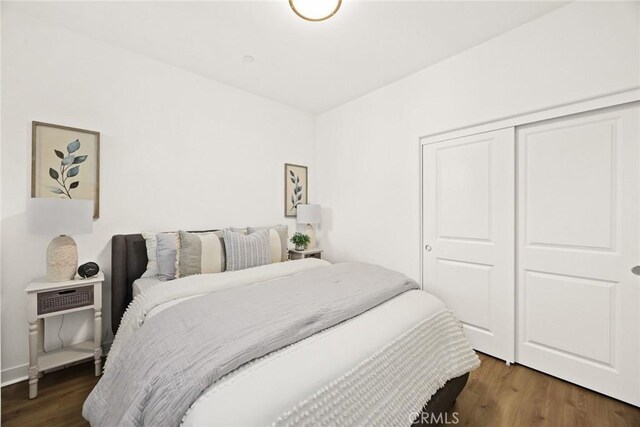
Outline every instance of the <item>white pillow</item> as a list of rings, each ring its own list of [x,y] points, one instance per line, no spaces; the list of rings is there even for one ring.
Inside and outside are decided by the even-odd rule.
[[[148,258],[147,268],[141,277],[144,278],[149,277],[153,277],[157,276],[158,272],[157,261],[157,240],[155,232],[142,232],[141,234],[145,240],[147,256]]]
[[[173,269],[176,263],[176,250],[179,245],[179,238],[177,232],[160,233],[150,232],[141,232],[142,235],[145,240],[146,249],[148,260],[147,269],[140,278],[154,277],[158,277],[162,280],[171,280],[175,278],[175,272]],[[171,248],[167,247],[166,240],[162,239],[158,245],[158,235],[166,235],[173,236],[176,242],[175,246]],[[161,253],[158,253],[159,248]]]

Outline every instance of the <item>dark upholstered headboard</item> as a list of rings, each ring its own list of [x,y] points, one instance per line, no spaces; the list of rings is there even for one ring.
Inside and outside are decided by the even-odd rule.
[[[115,335],[121,319],[128,305],[133,300],[132,291],[132,285],[134,281],[141,277],[146,270],[148,260],[145,241],[142,234],[132,234],[128,235],[116,235],[112,237],[112,253],[111,266],[112,270],[111,291],[112,330]]]
[[[142,234],[131,234],[127,235],[114,235],[112,238],[112,256],[111,265],[112,271],[111,290],[112,330],[115,335],[123,315],[127,307],[133,298],[133,282],[141,277],[146,270],[148,260],[145,241]],[[211,232],[219,230],[215,229],[213,230],[200,230],[191,232]]]

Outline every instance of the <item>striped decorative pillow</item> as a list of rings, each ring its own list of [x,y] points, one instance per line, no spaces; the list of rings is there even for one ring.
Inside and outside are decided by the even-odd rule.
[[[218,273],[225,270],[225,249],[223,243],[221,232],[192,233],[183,231],[179,231],[180,242],[177,259],[177,268],[176,277],[183,277],[196,274],[214,273]]]
[[[268,264],[270,263],[270,255],[269,234],[267,230],[246,235],[225,229],[223,235],[226,252],[227,267],[227,271],[232,271],[245,269]]]
[[[271,263],[287,261],[288,259],[288,227],[285,225],[277,225],[269,227],[247,227],[248,234],[252,234],[259,231],[268,230],[269,234]]]

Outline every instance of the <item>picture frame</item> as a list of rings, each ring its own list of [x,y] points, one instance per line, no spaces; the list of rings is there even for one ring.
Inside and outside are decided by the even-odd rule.
[[[297,204],[308,204],[308,170],[307,166],[285,163],[284,174],[284,209],[285,217],[297,217]]]
[[[94,200],[94,219],[99,218],[100,197],[100,133],[96,131],[35,121],[32,121],[32,155],[31,198],[62,198],[85,199]]]

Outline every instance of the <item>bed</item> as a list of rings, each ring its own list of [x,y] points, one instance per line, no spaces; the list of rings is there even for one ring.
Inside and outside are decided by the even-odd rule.
[[[433,424],[433,417],[448,411],[466,383],[469,373],[480,363],[463,336],[459,324],[451,321],[452,315],[437,298],[411,288],[359,314],[241,364],[218,378],[198,393],[178,422],[185,426],[214,425],[366,425],[388,425]],[[144,290],[133,305],[134,283],[145,272],[147,261],[145,242],[141,234],[114,236],[112,240],[112,327],[115,334],[123,321],[124,331],[119,332],[115,341],[116,353],[123,353],[138,338],[129,329],[143,321],[150,325],[155,317],[167,317],[172,306],[186,306],[203,297],[198,293],[184,289],[221,289],[234,281],[239,293],[257,284],[256,290],[265,291],[265,283],[273,286],[337,267],[320,260],[303,260],[274,264],[245,271],[181,279],[180,293],[156,298],[160,302],[137,308],[139,319],[132,320],[134,309],[152,297],[172,293],[176,283],[168,282]],[[107,408],[114,403],[103,397],[99,401]],[[160,396],[161,402],[171,402],[167,396]],[[123,369],[127,361],[119,363],[117,370]],[[218,286],[216,279],[227,284]],[[207,291],[207,299],[215,291]],[[100,424],[94,417],[92,424]]]

